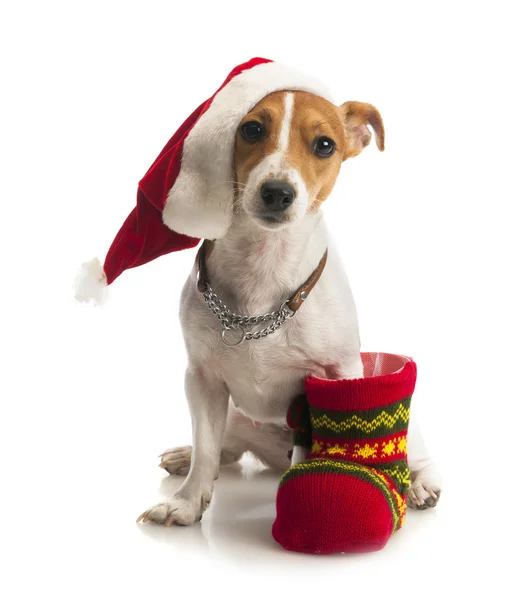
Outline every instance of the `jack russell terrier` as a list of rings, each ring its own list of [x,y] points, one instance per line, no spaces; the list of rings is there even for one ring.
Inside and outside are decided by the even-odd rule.
[[[291,454],[291,434],[284,420],[291,400],[304,393],[304,380],[309,376],[332,379],[363,377],[357,315],[351,290],[339,257],[328,234],[321,207],[333,188],[343,161],[359,154],[370,142],[372,127],[378,148],[384,150],[384,128],[379,112],[370,104],[349,101],[338,107],[319,95],[297,89],[275,91],[262,97],[234,128],[233,179],[229,201],[233,208],[230,224],[222,238],[204,242],[182,294],[180,316],[188,357],[185,384],[193,425],[193,447],[176,447],[163,452],[160,465],[169,473],[188,476],[174,496],[146,510],[137,520],[188,526],[199,520],[210,501],[220,466],[237,462],[245,452],[251,452],[266,466],[283,471],[293,464],[304,461],[309,448],[295,447]],[[441,493],[438,474],[413,419],[408,442],[412,486],[407,500],[410,507],[421,509],[435,506]]]

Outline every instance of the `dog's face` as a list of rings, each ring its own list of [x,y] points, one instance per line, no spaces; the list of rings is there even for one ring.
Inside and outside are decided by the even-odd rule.
[[[372,138],[367,124],[371,125],[375,132],[378,146],[381,151],[384,147],[384,131],[381,118],[377,110],[371,105],[357,102],[348,102],[338,107],[324,99],[306,92],[281,91],[268,95],[243,118],[236,134],[234,161],[237,201],[244,211],[263,228],[276,229],[289,226],[298,222],[306,213],[315,211],[331,192],[343,161],[360,153]]]

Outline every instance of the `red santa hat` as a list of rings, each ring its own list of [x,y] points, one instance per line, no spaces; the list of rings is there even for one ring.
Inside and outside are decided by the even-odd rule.
[[[234,68],[214,95],[200,105],[185,121],[166,145],[138,185],[136,205],[123,224],[111,245],[103,265],[96,259],[82,265],[76,281],[76,299],[85,302],[101,300],[103,288],[110,284],[125,270],[142,265],[164,254],[193,247],[202,239],[218,239],[225,235],[231,222],[233,205],[233,158],[235,134],[242,118],[265,96],[278,90],[300,90],[309,92],[329,99],[328,90],[317,80],[285,65],[262,58],[255,58]]]

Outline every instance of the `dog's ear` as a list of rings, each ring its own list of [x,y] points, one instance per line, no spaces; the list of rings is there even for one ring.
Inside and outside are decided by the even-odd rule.
[[[379,111],[372,105],[367,103],[352,101],[348,101],[339,107],[344,122],[346,141],[346,147],[344,156],[344,160],[358,155],[371,141],[371,133],[368,127],[369,124],[375,133],[377,146],[380,151],[384,151],[385,135],[383,122]]]

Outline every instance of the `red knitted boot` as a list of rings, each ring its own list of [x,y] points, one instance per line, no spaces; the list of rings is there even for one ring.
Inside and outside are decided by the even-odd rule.
[[[411,398],[416,382],[416,364],[405,356],[379,353],[362,353],[365,378],[338,381],[309,378],[306,382],[306,402],[301,398],[292,404],[288,413],[288,424],[299,431],[298,436],[305,436],[306,421],[310,424],[312,444],[307,460],[290,468],[282,478],[277,495],[277,515],[272,529],[273,536],[285,549],[310,553],[361,552],[381,550],[393,533],[403,525],[406,507],[405,501],[410,483],[406,452],[406,442]]]

